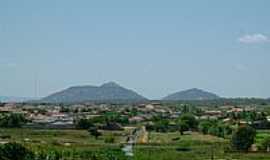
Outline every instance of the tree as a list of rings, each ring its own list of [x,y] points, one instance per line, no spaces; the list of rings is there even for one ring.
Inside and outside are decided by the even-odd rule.
[[[91,135],[95,137],[95,139],[99,139],[97,138],[102,135],[102,133],[98,131],[97,127],[93,126],[95,127],[90,127],[88,130],[88,131],[90,134]]]
[[[196,129],[198,124],[198,123],[195,117],[191,114],[187,114],[189,113],[185,114],[184,114],[179,117],[178,121],[182,122],[181,123],[185,122],[187,125],[189,130],[190,129]]]
[[[34,159],[34,154],[29,150],[20,144],[16,143],[8,143],[0,147],[0,159],[3,160],[27,160]]]
[[[256,130],[253,128],[249,126],[242,126],[244,127],[240,127],[233,133],[231,141],[232,147],[237,150],[246,151],[247,151],[254,142],[256,134]]]
[[[92,122],[88,119],[82,118],[83,119],[79,119],[76,123],[76,128],[81,129],[89,129],[89,128],[94,126]]]
[[[0,119],[0,127],[9,128],[20,128],[23,124],[27,122],[27,121],[24,116],[23,114],[11,113],[12,114],[5,115],[1,118]]]
[[[210,128],[212,125],[213,124],[209,121],[202,121],[199,125],[198,127],[200,132],[202,132],[204,134],[208,134],[208,132]]]
[[[178,121],[177,126],[178,124],[178,129],[181,135],[185,134],[184,133],[185,130],[186,132],[189,128],[189,127],[186,121]]]
[[[165,120],[160,120],[154,123],[154,127],[153,125],[155,131],[160,132],[168,132],[169,128],[169,121],[164,119]]]

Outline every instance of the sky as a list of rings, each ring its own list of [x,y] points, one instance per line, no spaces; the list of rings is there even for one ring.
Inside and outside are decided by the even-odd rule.
[[[134,1],[124,0],[101,0],[97,1],[81,0],[48,0],[44,1],[38,0],[1,0],[0,8],[0,96],[42,97],[65,88],[77,85],[98,85],[110,81],[114,81],[123,86],[134,90],[150,99],[158,99],[174,92],[192,88],[198,88],[213,92],[224,97],[270,97],[270,12],[270,0],[228,0],[224,1],[210,0],[138,0]]]

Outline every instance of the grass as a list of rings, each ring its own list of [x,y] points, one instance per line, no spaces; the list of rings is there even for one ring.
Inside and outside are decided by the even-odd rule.
[[[178,132],[164,133],[151,132],[148,134],[149,142],[150,143],[135,145],[133,160],[198,160],[211,159],[212,155],[216,159],[227,159],[250,160],[270,160],[270,154],[262,153],[228,153],[224,152],[224,148],[228,147],[229,141],[224,139],[208,135],[204,135],[195,132],[181,136]],[[103,150],[109,148],[121,148],[120,144],[125,142],[126,138],[130,131],[103,132],[103,135],[97,139],[92,136],[85,130],[43,130],[21,129],[0,129],[0,135],[7,135],[11,136],[10,139],[0,139],[0,141],[14,141],[19,142],[33,149],[41,149],[47,151],[53,149],[64,151],[69,151],[76,150],[77,153],[84,153],[93,150]],[[259,131],[256,138],[256,142],[260,142],[264,137],[269,135],[270,131]],[[112,136],[115,138],[115,143],[111,144],[105,143],[105,139]]]
[[[107,132],[103,131],[101,136],[97,139],[89,134],[88,131],[84,130],[42,130],[22,129],[0,129],[0,135],[8,135],[12,138],[8,139],[2,141],[17,142],[27,144],[29,144],[34,147],[37,146],[48,146],[57,147],[74,148],[95,147],[99,147],[99,146],[103,147],[104,145],[109,146],[117,145],[121,143],[125,142],[125,136],[126,132],[117,131],[111,132]],[[115,139],[115,143],[113,144],[106,144],[104,140],[108,137],[114,137]]]
[[[199,160],[210,159],[214,156],[214,159],[225,159],[232,160],[230,159],[247,160],[270,160],[270,154],[262,153],[234,153],[224,152],[224,148],[229,147],[229,141],[224,139],[208,135],[203,135],[195,132],[191,134],[181,136],[180,134],[175,132],[171,133],[158,133],[154,132],[149,134],[149,138],[150,144],[146,145],[137,145],[135,151],[135,160]]]
[[[192,133],[181,136],[179,132],[161,133],[153,132],[149,134],[150,138],[150,143],[156,143],[165,144],[169,143],[169,144],[173,143],[177,143],[181,141],[181,142],[186,141],[196,142],[209,143],[219,142],[223,142],[225,141],[224,139],[209,135],[203,135],[196,132],[192,132]]]
[[[256,139],[256,143],[259,143],[263,141],[263,139],[270,136],[270,130],[259,130],[258,132],[257,130]]]

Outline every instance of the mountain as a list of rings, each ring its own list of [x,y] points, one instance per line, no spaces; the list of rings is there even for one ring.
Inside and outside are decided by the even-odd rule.
[[[182,100],[209,100],[216,99],[220,98],[220,97],[216,95],[216,94],[201,90],[202,89],[192,88],[194,89],[190,89],[188,90],[182,91],[168,95],[167,97],[163,98],[163,100],[173,101]]]
[[[75,86],[53,94],[40,100],[42,101],[40,102],[51,103],[73,103],[77,102],[94,101],[143,101],[147,100],[147,99],[133,91],[125,88],[119,85],[114,82],[110,82],[104,84],[100,86]]]
[[[0,102],[23,102],[31,100],[34,100],[35,98],[21,97],[6,96],[0,96]]]

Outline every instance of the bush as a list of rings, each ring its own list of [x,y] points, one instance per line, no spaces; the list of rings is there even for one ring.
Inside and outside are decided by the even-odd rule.
[[[227,136],[232,134],[232,128],[230,126],[220,122],[216,121],[204,121],[200,123],[198,128],[200,129],[198,130],[204,134],[208,134],[224,138]]]
[[[0,127],[9,128],[19,128],[24,124],[27,122],[27,121],[24,116],[23,114],[11,113],[13,114],[8,114],[3,116],[2,118],[1,116],[0,123]]]
[[[88,131],[90,134],[91,135],[95,137],[97,140],[98,138],[98,137],[102,135],[102,133],[98,131],[97,127],[90,127],[88,130]]]
[[[115,142],[115,138],[113,136],[109,136],[105,138],[104,142],[107,143],[114,143]]]
[[[177,126],[178,124],[178,129],[181,135],[185,134],[184,133],[184,131],[188,131],[189,127],[186,121],[178,121]]]
[[[31,151],[27,149],[23,146],[21,144],[15,143],[8,143],[0,147],[0,159],[3,160],[30,160],[34,159],[34,155]]]
[[[185,122],[187,125],[189,129],[196,129],[198,124],[198,122],[195,117],[191,114],[184,114],[182,115],[181,115],[178,121]]]
[[[266,137],[265,137],[261,143],[261,149],[265,151],[270,151],[270,136]]]
[[[75,123],[76,127],[76,128],[81,129],[89,129],[89,128],[94,126],[92,122],[88,119],[83,119],[85,118],[81,119],[80,119]]]
[[[204,134],[208,134],[208,130],[209,130],[212,124],[210,121],[202,121],[199,125],[198,127],[200,132],[202,132]]]
[[[244,151],[247,151],[254,142],[256,134],[256,130],[254,128],[247,126],[242,126],[244,127],[240,127],[236,130],[237,131],[233,133],[232,137],[231,142],[233,149]]]

